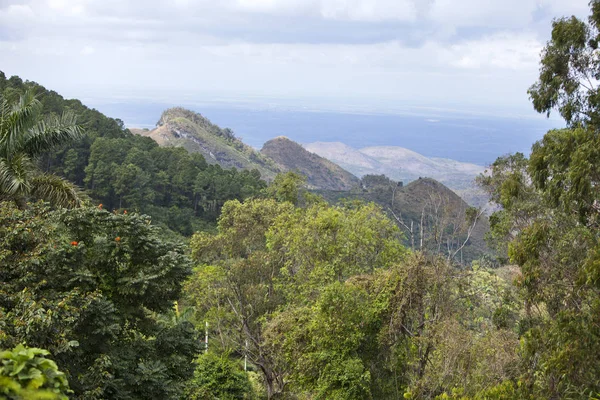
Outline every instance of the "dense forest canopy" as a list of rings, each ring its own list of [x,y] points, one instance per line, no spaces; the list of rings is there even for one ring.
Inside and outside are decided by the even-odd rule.
[[[388,209],[353,198],[333,204],[303,188],[304,177],[291,172],[277,176],[268,186],[256,171],[225,170],[184,149],[161,147],[148,138],[134,136],[119,122],[30,82],[0,74],[2,117],[0,124],[0,349],[0,398],[7,399],[441,399],[600,399],[600,188],[600,135],[598,97],[600,3],[592,1],[589,22],[567,17],[553,22],[552,38],[543,51],[539,79],[528,92],[537,111],[548,113],[557,109],[569,127],[549,132],[533,146],[529,159],[520,153],[499,157],[477,181],[499,207],[490,219],[489,242],[507,262],[502,266],[485,256],[461,265],[454,256],[479,215],[470,208],[453,221],[430,207],[419,216],[430,233],[427,245],[416,245],[426,235],[412,230],[392,203]],[[397,200],[398,183],[374,175],[363,180],[365,193]],[[61,202],[63,190],[75,201]],[[53,190],[37,190],[54,181]],[[192,235],[187,244],[179,235]],[[447,252],[437,250],[445,240]]]

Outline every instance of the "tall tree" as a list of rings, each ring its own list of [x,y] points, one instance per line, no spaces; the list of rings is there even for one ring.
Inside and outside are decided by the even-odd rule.
[[[520,325],[522,336],[522,362],[518,398],[593,398],[600,390],[600,365],[597,358],[597,350],[600,345],[600,171],[600,95],[597,85],[600,74],[598,47],[600,20],[600,1],[590,1],[591,13],[588,24],[574,17],[559,19],[553,23],[552,38],[543,51],[539,81],[529,91],[536,111],[548,113],[556,108],[568,124],[568,129],[552,130],[534,145],[529,160],[518,154],[497,160],[491,169],[493,175],[479,179],[495,201],[503,207],[492,217],[492,235],[504,248],[513,263],[518,265],[522,274],[519,280],[524,295],[525,317]]]
[[[22,209],[26,204],[26,200],[30,197],[44,199],[56,205],[66,207],[75,207],[81,205],[81,197],[76,187],[69,182],[57,176],[43,173],[38,169],[35,162],[37,158],[55,146],[61,145],[79,137],[83,130],[77,125],[74,113],[66,112],[61,116],[51,116],[41,119],[42,105],[32,91],[28,91],[14,104],[4,97],[0,101],[0,199],[9,199],[15,201]]]
[[[539,80],[528,91],[537,112],[549,114],[555,108],[570,126],[581,123],[599,126],[600,122],[600,88],[598,84],[600,77],[600,60],[598,56],[600,40],[600,1],[590,0],[591,13],[587,23],[573,16],[568,18],[560,18],[553,22],[551,39],[542,52]]]

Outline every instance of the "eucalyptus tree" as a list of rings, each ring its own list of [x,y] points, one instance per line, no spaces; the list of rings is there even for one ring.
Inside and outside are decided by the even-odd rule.
[[[71,208],[81,205],[82,198],[76,186],[66,180],[54,175],[41,172],[38,168],[36,162],[37,158],[57,146],[63,145],[81,136],[82,128],[76,124],[75,115],[71,112],[64,112],[61,116],[53,115],[42,118],[42,104],[31,90],[22,94],[17,102],[12,102],[3,96],[0,100],[0,200],[11,200],[17,203],[20,208],[25,208],[27,199],[32,198],[42,199],[59,206]]]
[[[513,263],[520,267],[519,285],[522,289],[525,316],[520,323],[521,343],[521,375],[518,385],[512,387],[518,398],[593,398],[600,392],[600,365],[597,358],[597,350],[600,345],[600,94],[598,86],[600,75],[599,43],[600,35],[600,3],[595,0],[590,2],[591,14],[587,22],[574,17],[557,19],[553,24],[552,37],[542,52],[539,80],[528,91],[537,112],[548,114],[555,109],[564,119],[569,128],[550,131],[534,145],[529,160],[520,154],[498,159],[492,166],[490,176],[480,178],[480,182],[502,209],[491,216],[492,237],[504,248]]]

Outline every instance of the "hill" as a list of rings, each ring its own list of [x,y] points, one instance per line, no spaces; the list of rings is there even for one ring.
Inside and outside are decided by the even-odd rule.
[[[310,152],[305,149],[299,144],[285,137],[278,137],[265,143],[261,151],[262,154],[273,160],[282,171],[295,171],[307,177],[307,182],[310,188],[316,188],[334,190],[349,190],[357,186],[360,182],[358,178],[334,163],[316,154]]]
[[[466,241],[464,248],[454,256],[454,261],[466,263],[492,253],[483,239],[489,228],[489,219],[484,215],[479,216],[467,241],[468,230],[471,226],[468,216],[471,208],[460,196],[443,184],[431,178],[419,178],[406,185],[390,179],[383,175],[366,175],[361,180],[361,188],[346,192],[321,190],[316,192],[332,203],[348,200],[358,200],[377,203],[400,225],[405,235],[405,242],[409,247],[420,248],[447,255],[457,249]],[[424,242],[421,247],[421,234]]]
[[[430,177],[442,183],[457,193],[470,204],[481,207],[487,203],[487,198],[473,183],[474,178],[486,169],[482,166],[459,162],[454,160],[439,158],[429,158],[410,150],[401,147],[391,146],[368,147],[361,149],[355,149],[340,142],[316,142],[304,145],[307,150],[313,152],[334,162],[343,168],[360,177],[369,174],[384,174],[392,179],[406,183],[416,180],[421,177]]]
[[[162,146],[169,146],[182,147],[189,151],[202,154],[208,163],[221,165],[224,169],[233,167],[244,170],[258,170],[263,178],[270,180],[281,171],[275,163],[238,139],[230,129],[217,126],[200,114],[186,109],[177,107],[164,111],[154,130],[131,129],[132,133],[150,137]]]

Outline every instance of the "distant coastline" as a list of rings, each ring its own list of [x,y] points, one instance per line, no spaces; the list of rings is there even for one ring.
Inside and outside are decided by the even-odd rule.
[[[268,140],[279,135],[284,135],[297,142],[306,143],[317,141],[339,141],[357,148],[372,146],[401,146],[429,157],[445,158],[487,166],[501,155],[517,152],[529,153],[532,143],[542,138],[548,130],[561,127],[555,120],[516,117],[512,118],[453,112],[441,109],[417,109],[400,113],[350,110],[346,109],[338,111],[307,109],[273,105],[229,104],[222,102],[183,105],[204,115],[219,125],[230,128],[249,145],[258,149]],[[173,104],[145,102],[96,102],[88,100],[89,105],[112,117],[122,119],[127,127],[154,128],[158,114]]]

